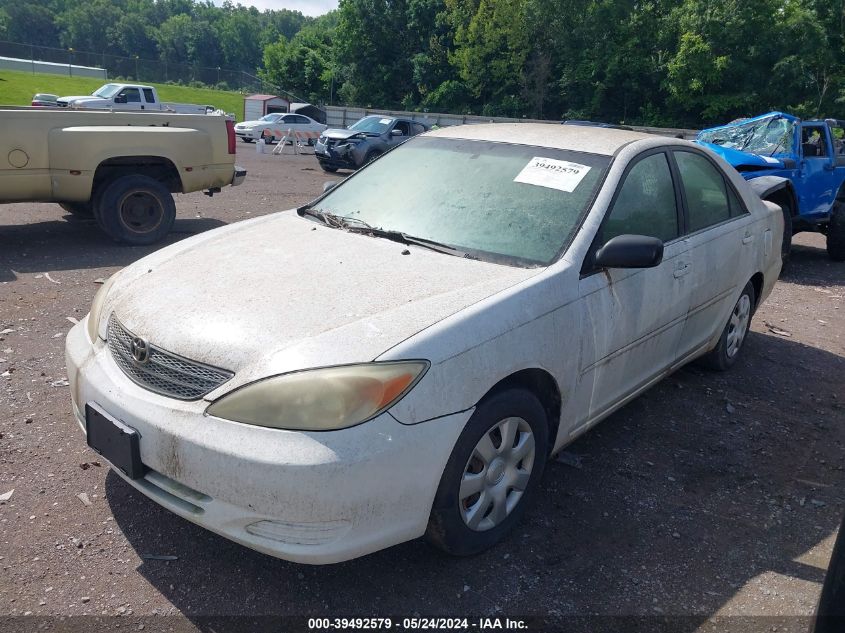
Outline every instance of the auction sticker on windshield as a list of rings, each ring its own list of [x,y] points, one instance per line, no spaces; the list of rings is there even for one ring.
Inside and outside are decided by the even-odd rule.
[[[587,166],[571,162],[542,157],[533,157],[514,179],[515,182],[551,188],[572,193],[591,168]]]

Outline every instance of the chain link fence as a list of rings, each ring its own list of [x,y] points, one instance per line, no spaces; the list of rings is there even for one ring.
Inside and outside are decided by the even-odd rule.
[[[0,57],[7,57],[30,60],[35,68],[34,62],[47,62],[70,65],[72,74],[72,65],[105,68],[109,79],[154,83],[171,83],[179,85],[196,85],[243,92],[260,92],[272,88],[262,84],[259,78],[243,70],[205,67],[187,64],[170,63],[165,61],[113,55],[105,52],[99,53],[62,48],[55,48],[4,41],[0,41]]]

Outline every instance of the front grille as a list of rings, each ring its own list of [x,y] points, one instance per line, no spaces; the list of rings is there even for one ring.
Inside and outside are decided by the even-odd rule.
[[[141,364],[133,358],[132,341],[136,336],[121,325],[114,314],[111,314],[108,326],[108,345],[114,359],[118,365],[131,380],[142,387],[165,396],[181,400],[197,400],[228,381],[234,374],[228,371],[185,358],[149,344],[149,359]]]

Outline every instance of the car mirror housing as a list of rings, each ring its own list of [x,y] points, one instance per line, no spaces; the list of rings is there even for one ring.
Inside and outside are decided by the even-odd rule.
[[[401,130],[397,129],[393,129],[391,132],[391,135],[394,136],[403,136],[403,132]]]
[[[119,95],[114,98],[114,102],[118,104],[123,104],[127,103],[127,97],[124,95]]]
[[[664,247],[662,240],[652,237],[640,235],[621,235],[611,239],[596,252],[594,261],[596,266],[600,268],[649,268],[658,266],[662,262]]]

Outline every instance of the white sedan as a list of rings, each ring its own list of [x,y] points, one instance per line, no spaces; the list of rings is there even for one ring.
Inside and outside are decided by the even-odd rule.
[[[166,509],[234,541],[274,556],[306,563],[332,563],[423,536],[448,552],[465,556],[492,546],[513,528],[538,488],[547,458],[675,369],[696,358],[719,370],[732,366],[740,354],[754,309],[767,297],[779,274],[782,213],[756,197],[744,179],[712,153],[686,141],[620,130],[535,124],[497,124],[446,128],[414,137],[304,207],[223,227],[174,244],[127,267],[102,286],[88,315],[68,336],[66,350],[76,418],[93,446],[127,482]]]
[[[294,114],[274,113],[263,116],[260,120],[242,122],[235,125],[235,134],[245,142],[253,142],[263,138],[268,144],[280,141],[287,136],[290,141],[294,134],[302,141],[311,146],[326,128],[328,127],[304,115]]]

